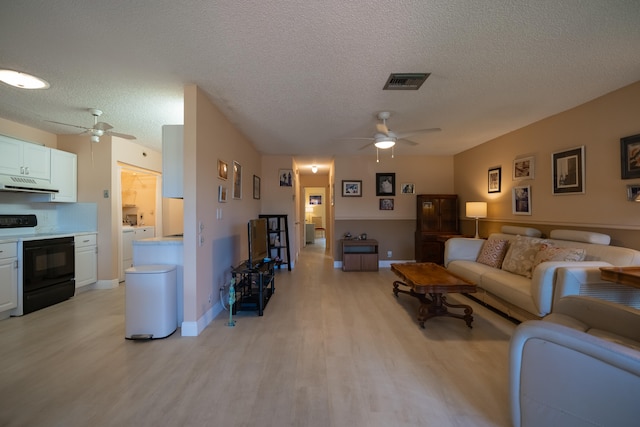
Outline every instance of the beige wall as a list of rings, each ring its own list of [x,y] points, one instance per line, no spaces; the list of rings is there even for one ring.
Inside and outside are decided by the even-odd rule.
[[[251,144],[224,116],[196,85],[185,87],[184,187],[184,322],[199,322],[198,329],[205,328],[207,319],[202,318],[219,300],[219,287],[230,280],[230,267],[247,258],[247,224],[249,219],[257,217],[260,210],[260,201],[252,197],[253,175],[261,176],[260,155]],[[233,181],[233,161],[239,162],[242,167],[242,199],[233,199],[231,192]],[[225,181],[217,177],[217,159],[225,161],[230,167],[229,179]],[[218,185],[226,185],[229,192],[228,200],[225,204],[218,202]]]
[[[378,240],[382,259],[388,259],[386,255],[389,249],[393,252],[392,260],[414,260],[414,241],[416,206],[416,194],[447,194],[453,192],[453,156],[396,156],[392,159],[386,156],[381,157],[380,163],[376,163],[375,155],[361,157],[344,157],[335,159],[335,223],[334,236],[337,243],[347,231],[354,235],[367,233],[368,237]],[[381,197],[376,196],[375,173],[396,173],[396,196],[394,196],[394,211],[379,210],[379,201]],[[342,180],[362,180],[362,197],[342,197]],[[415,183],[415,194],[400,194],[400,188],[402,183]],[[342,260],[341,245],[336,243],[333,250],[334,259]]]
[[[25,141],[42,144],[51,148],[58,148],[57,143],[57,136],[53,134],[26,126],[15,122],[0,118],[0,133],[9,136]]]
[[[481,236],[486,236],[488,232],[499,230],[501,224],[510,223],[535,226],[546,231],[558,228],[572,228],[599,231],[612,235],[614,244],[640,249],[640,203],[627,202],[626,189],[627,184],[639,184],[640,180],[622,180],[620,168],[620,138],[640,133],[640,81],[572,109],[550,117],[466,151],[455,156],[455,192],[460,195],[461,217],[464,218],[464,202],[486,200],[488,204],[488,218],[481,221]],[[552,153],[584,145],[586,164],[585,194],[552,195]],[[514,185],[531,185],[532,216],[512,215],[512,189]],[[522,156],[533,156],[535,160],[534,178],[526,181],[512,181],[512,165],[514,159]],[[487,177],[488,169],[495,166],[502,166],[502,192],[489,194],[487,190]],[[465,220],[462,227],[468,234],[473,232],[472,220]]]

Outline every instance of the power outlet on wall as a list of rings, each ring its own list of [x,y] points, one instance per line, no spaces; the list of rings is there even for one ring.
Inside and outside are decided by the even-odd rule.
[[[388,251],[387,252],[387,257],[390,258],[392,257],[392,251],[390,250]]]

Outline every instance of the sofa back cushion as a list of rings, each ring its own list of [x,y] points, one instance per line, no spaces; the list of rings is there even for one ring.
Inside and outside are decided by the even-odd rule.
[[[516,236],[515,240],[511,241],[509,248],[506,254],[501,268],[506,271],[526,277],[531,278],[534,261],[537,254],[542,244],[547,242],[545,239],[517,236]]]
[[[507,251],[509,242],[508,240],[491,239],[484,242],[479,255],[476,261],[494,268],[501,268],[505,256]]]
[[[532,271],[536,268],[539,263],[550,261],[572,261],[576,262],[583,261],[586,255],[586,251],[584,248],[558,247],[551,243],[543,243],[535,256]]]

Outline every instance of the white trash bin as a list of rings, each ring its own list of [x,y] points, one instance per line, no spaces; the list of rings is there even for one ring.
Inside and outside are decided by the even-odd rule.
[[[125,270],[125,339],[155,339],[169,337],[177,328],[177,278],[175,265],[138,265]]]

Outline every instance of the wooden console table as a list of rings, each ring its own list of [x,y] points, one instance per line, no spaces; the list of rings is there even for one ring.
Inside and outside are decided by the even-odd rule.
[[[443,267],[434,263],[395,263],[390,265],[392,271],[404,281],[393,281],[393,293],[397,297],[399,292],[413,296],[421,302],[418,312],[417,319],[422,329],[426,320],[438,316],[448,316],[463,319],[469,328],[472,328],[471,324],[473,320],[473,310],[471,306],[462,304],[449,304],[446,299],[446,293],[476,293],[476,285],[469,282],[450,273]],[[464,309],[464,314],[451,313],[447,307]],[[410,287],[408,291],[399,289],[399,285]]]
[[[342,267],[343,271],[378,271],[378,241],[371,239],[364,240],[352,239],[342,239],[342,258],[343,263]]]
[[[601,279],[637,288],[640,288],[640,266],[631,266],[627,267],[600,267],[601,273]]]

